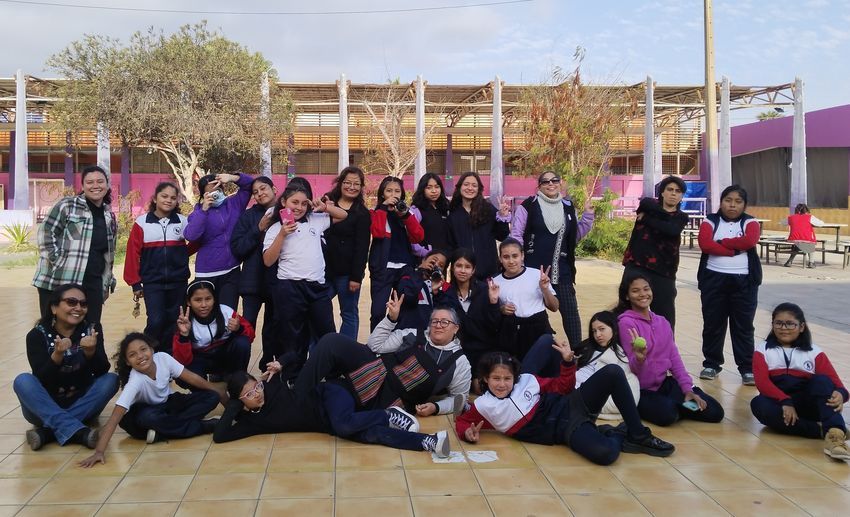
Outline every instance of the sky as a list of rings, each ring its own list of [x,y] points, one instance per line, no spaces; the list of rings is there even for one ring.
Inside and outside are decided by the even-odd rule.
[[[39,77],[56,77],[44,64],[49,57],[85,34],[101,34],[125,40],[134,32],[152,26],[170,32],[182,25],[207,20],[209,26],[272,61],[282,82],[333,82],[342,72],[353,82],[413,81],[418,73],[433,84],[486,84],[497,75],[508,84],[533,84],[544,80],[555,65],[571,70],[576,47],[584,48],[583,74],[593,82],[634,84],[651,75],[659,85],[695,85],[704,83],[703,1],[699,0],[533,0],[497,5],[387,13],[314,14],[338,11],[368,11],[489,4],[488,0],[314,0],[310,2],[190,0],[36,0],[20,3],[0,0],[0,77],[12,77],[17,69]],[[805,107],[807,111],[850,103],[850,0],[714,0],[715,73],[718,83],[725,74],[733,84],[755,86],[789,83],[799,76],[805,81]],[[200,11],[265,12],[261,15],[166,13],[73,8],[39,3]],[[756,112],[733,111],[732,124],[753,121]]]

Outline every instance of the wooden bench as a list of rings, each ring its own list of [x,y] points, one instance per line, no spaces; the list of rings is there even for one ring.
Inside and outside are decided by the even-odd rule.
[[[839,242],[839,246],[842,251],[843,256],[842,265],[842,269],[845,269],[850,263],[850,242]]]
[[[782,253],[786,253],[790,254],[794,248],[794,244],[782,238],[763,238],[758,241],[759,249],[759,256],[764,259],[766,264],[770,264],[770,253],[774,253],[774,261],[778,263],[778,254]],[[816,244],[815,253],[821,252],[822,258],[822,264],[826,264],[825,258],[826,256],[826,239],[817,239]],[[805,268],[805,259],[802,264]],[[850,247],[850,242],[847,246]]]
[[[694,249],[694,242],[698,237],[699,229],[683,229],[681,236],[683,245],[685,241],[687,241],[690,249]]]

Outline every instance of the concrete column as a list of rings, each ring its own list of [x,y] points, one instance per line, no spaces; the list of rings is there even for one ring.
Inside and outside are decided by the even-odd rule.
[[[643,197],[654,197],[655,173],[655,151],[654,144],[655,140],[654,129],[654,83],[651,76],[647,76],[646,81],[644,141],[643,156]]]
[[[269,107],[270,99],[268,70],[263,75],[261,83],[261,97],[260,116],[263,122],[267,122],[269,115]],[[271,178],[272,174],[272,162],[271,141],[265,138],[260,144],[260,150],[262,166],[262,175]]]
[[[64,182],[66,187],[74,187],[74,163],[73,154],[74,150],[72,144],[72,136],[71,132],[66,132],[65,138],[66,144],[65,148],[64,167]]]
[[[10,147],[8,171],[9,171],[8,182],[8,187],[5,193],[5,208],[12,208],[14,195],[14,184],[15,186],[14,176],[16,157],[16,153],[15,149],[16,145],[16,133],[13,129],[10,133]]]
[[[419,181],[426,171],[426,153],[425,130],[425,118],[424,95],[425,84],[421,75],[417,75],[415,86],[416,104],[415,108],[416,120],[416,139],[417,153],[414,165],[414,186],[418,185]]]
[[[28,143],[26,97],[26,79],[21,69],[16,72],[16,93],[15,140],[14,144],[15,156],[14,170],[10,170],[10,189],[13,195],[13,209],[20,210],[30,209],[28,177]]]
[[[444,186],[447,196],[451,195],[454,189],[453,178],[454,171],[453,154],[453,135],[449,132],[446,136],[445,170],[445,177]]]
[[[807,203],[807,168],[805,122],[805,114],[803,100],[803,81],[799,77],[795,79],[794,90],[794,109],[791,175],[789,202],[789,208],[793,208],[799,203]]]
[[[349,160],[349,144],[348,140],[349,132],[349,122],[347,101],[348,97],[348,81],[343,73],[337,83],[339,95],[339,143],[338,172],[350,165]]]
[[[501,101],[501,80],[497,75],[493,82],[493,114],[491,146],[490,185],[490,200],[492,204],[498,208],[500,199],[504,192],[504,183],[502,151],[503,147],[503,123]]]
[[[127,196],[130,190],[131,181],[130,174],[130,149],[125,143],[121,148],[121,164],[120,179],[121,183],[120,192],[122,196]]]
[[[731,130],[730,109],[730,83],[727,77],[723,75],[721,87],[720,129],[719,138],[718,161],[718,174],[720,185],[724,187],[732,184]]]
[[[96,136],[97,146],[97,165],[101,167],[106,173],[108,179],[111,174],[111,158],[109,134],[109,129],[101,122],[97,122],[97,132]]]
[[[711,205],[710,210],[716,212],[719,208],[719,200],[720,192],[728,185],[722,185],[718,171],[718,152],[716,90],[714,62],[712,0],[704,0],[705,82],[705,106],[706,128],[703,146],[706,151]]]
[[[662,133],[660,131],[654,135],[653,150],[654,153],[652,179],[653,183],[652,189],[653,191],[652,196],[655,197],[655,186],[659,184],[662,178],[663,164]]]

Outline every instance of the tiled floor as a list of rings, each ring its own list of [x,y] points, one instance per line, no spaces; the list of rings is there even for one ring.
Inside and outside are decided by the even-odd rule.
[[[724,404],[728,418],[718,425],[684,422],[655,432],[678,446],[676,454],[666,459],[624,454],[611,468],[593,466],[564,447],[528,445],[488,432],[478,445],[462,444],[452,435],[453,449],[496,451],[498,462],[435,464],[427,454],[357,444],[316,433],[261,436],[218,446],[208,436],[148,445],[119,433],[111,442],[106,464],[85,471],[75,463],[89,453],[78,446],[50,446],[34,454],[23,441],[26,428],[10,384],[16,374],[27,369],[23,339],[36,318],[36,292],[29,284],[31,269],[0,270],[0,311],[5,317],[6,344],[0,351],[0,515],[139,515],[143,516],[278,515],[398,516],[571,515],[840,515],[850,506],[850,465],[829,460],[822,454],[820,442],[781,436],[763,430],[749,413],[749,400],[756,390],[741,386],[738,376],[725,370],[717,381],[702,386]],[[800,300],[808,311],[816,341],[828,351],[844,379],[850,381],[850,352],[845,348],[850,322],[845,308],[850,304],[850,275],[835,266],[810,271],[770,266],[767,272],[755,333],[763,335],[771,304],[782,299]],[[678,337],[685,361],[692,375],[699,371],[699,296],[693,285],[696,260],[692,255],[683,261],[678,301],[679,315]],[[583,317],[612,304],[621,271],[613,264],[583,260],[579,265],[579,299]],[[111,351],[125,331],[143,327],[143,319],[133,320],[126,286],[106,306],[104,328]],[[421,419],[426,432],[451,427],[447,416]]]

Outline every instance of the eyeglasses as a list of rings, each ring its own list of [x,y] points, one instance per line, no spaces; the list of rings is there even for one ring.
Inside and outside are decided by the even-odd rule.
[[[548,184],[555,185],[560,184],[561,180],[559,177],[554,177],[552,178],[546,179],[542,179],[539,181],[539,185],[550,185]]]
[[[776,320],[772,323],[774,328],[781,329],[789,329],[793,330],[798,328],[800,325],[800,323],[793,321],[786,321]]]
[[[59,300],[64,302],[69,306],[73,308],[78,306],[78,305],[82,308],[87,308],[88,304],[87,300],[83,300],[73,297],[69,297]]]
[[[343,181],[341,186],[348,188],[359,188],[363,185],[359,182]]]
[[[439,328],[445,328],[451,325],[456,325],[456,322],[446,319],[430,319],[430,325]]]
[[[258,398],[260,394],[264,391],[264,384],[261,382],[257,382],[253,388],[248,391],[243,395],[238,398],[243,399],[253,400]]]

